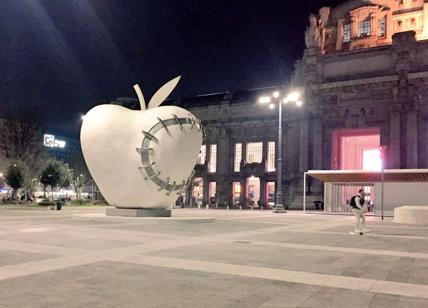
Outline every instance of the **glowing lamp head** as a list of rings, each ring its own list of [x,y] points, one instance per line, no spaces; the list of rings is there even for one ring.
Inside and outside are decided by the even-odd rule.
[[[296,102],[296,106],[301,107],[303,104],[303,102],[299,100],[297,101]]]
[[[288,94],[286,98],[287,100],[288,101],[295,102],[299,101],[300,97],[300,93],[298,92],[292,92]]]
[[[273,94],[274,99],[275,98],[278,98],[280,96],[280,92],[279,91],[275,91]]]
[[[262,104],[267,104],[271,102],[271,97],[267,96],[263,96],[265,97],[260,97],[259,99],[259,103]]]
[[[269,109],[273,110],[275,107],[275,105],[271,103],[270,105],[269,103]]]

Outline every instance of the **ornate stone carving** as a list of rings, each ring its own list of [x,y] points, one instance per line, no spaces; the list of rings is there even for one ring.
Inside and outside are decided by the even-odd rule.
[[[324,50],[326,42],[326,25],[329,18],[330,12],[330,7],[325,7],[319,10],[319,16],[311,14],[309,18],[309,25],[305,32],[305,42],[307,48],[318,48],[322,51]]]
[[[319,22],[317,17],[313,14],[311,14],[309,18],[309,25],[306,30],[305,33],[305,39],[306,47],[309,48],[321,48],[320,31]]]

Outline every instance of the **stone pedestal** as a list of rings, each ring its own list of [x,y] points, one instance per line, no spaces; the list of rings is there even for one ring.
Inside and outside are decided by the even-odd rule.
[[[163,210],[165,209],[129,209],[111,208],[107,208],[106,211],[106,216],[111,216],[132,217],[171,217],[171,210],[169,209]]]
[[[395,222],[399,223],[417,225],[428,225],[428,206],[404,206],[396,208],[395,207],[394,212]]]

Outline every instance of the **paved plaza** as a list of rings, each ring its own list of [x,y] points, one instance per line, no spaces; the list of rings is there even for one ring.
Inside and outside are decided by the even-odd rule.
[[[353,218],[349,216],[312,215],[295,212],[284,214],[274,214],[268,211],[174,210],[172,219],[104,217],[105,208],[67,208],[61,212],[42,209],[15,209],[0,207],[0,307],[359,307],[428,307],[428,227],[397,225],[390,219],[382,222],[377,218],[369,217],[368,228],[372,231],[361,237],[348,234],[353,228]]]

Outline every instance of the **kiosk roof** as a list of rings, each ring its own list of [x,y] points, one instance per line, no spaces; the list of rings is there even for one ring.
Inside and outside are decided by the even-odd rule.
[[[323,182],[336,183],[372,183],[381,182],[381,171],[346,170],[309,170],[306,174]],[[384,171],[384,182],[428,182],[428,169],[388,169]]]

